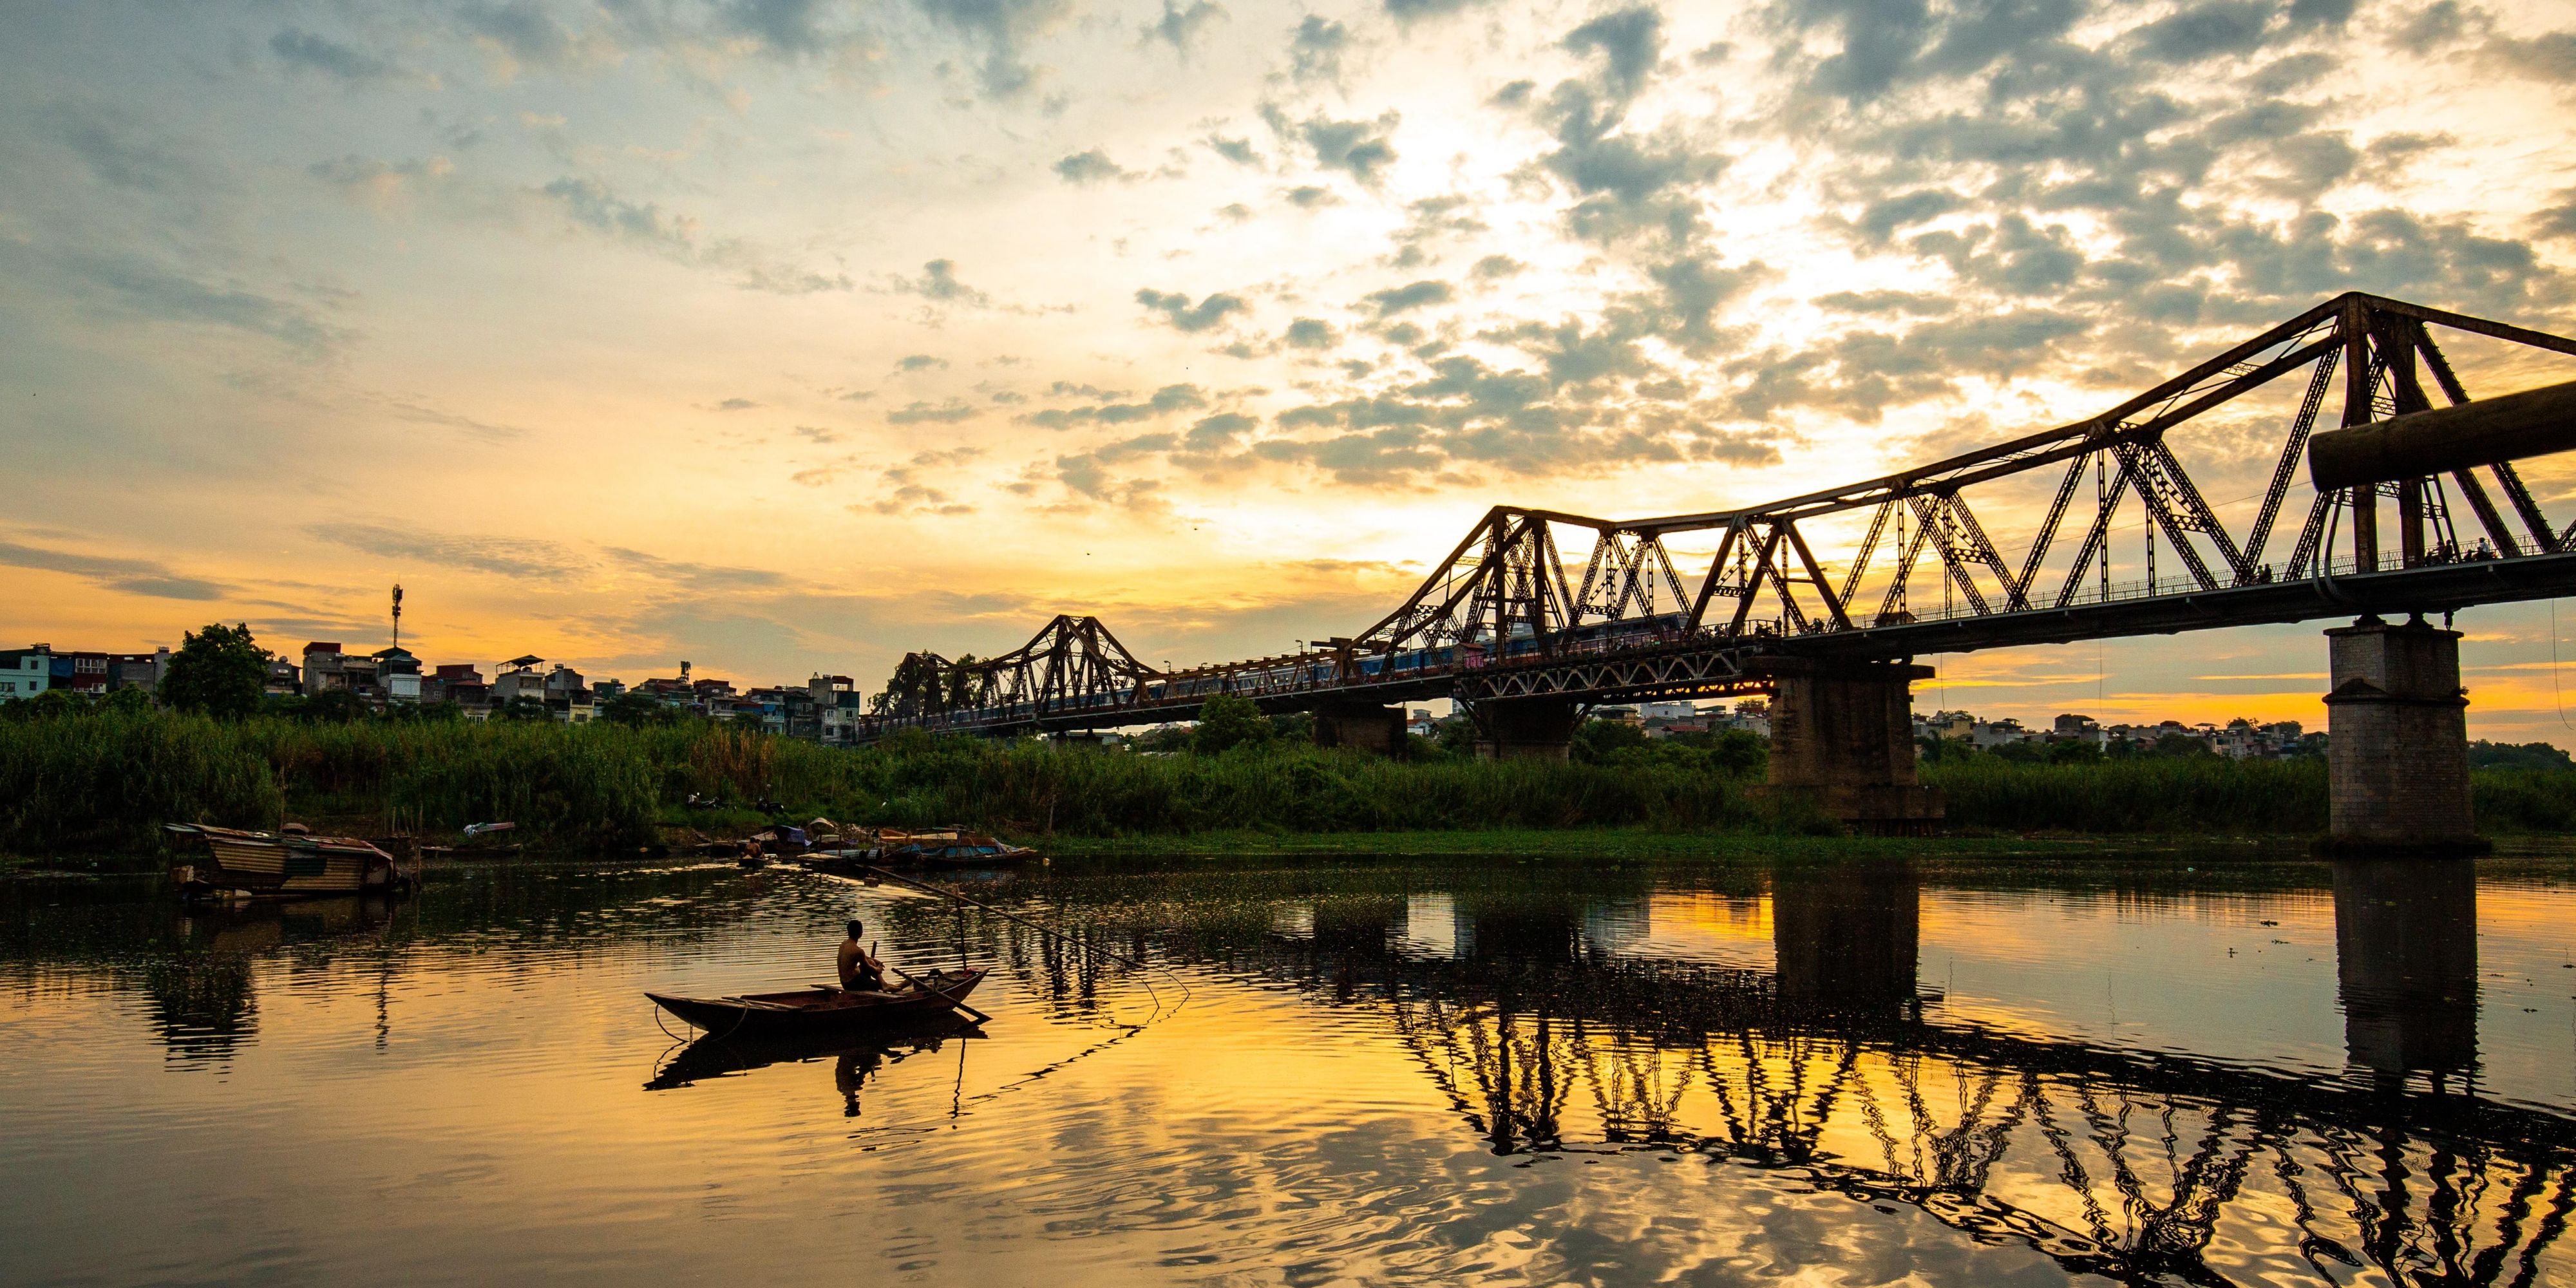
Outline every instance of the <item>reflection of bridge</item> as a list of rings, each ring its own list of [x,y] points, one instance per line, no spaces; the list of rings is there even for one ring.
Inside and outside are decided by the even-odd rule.
[[[2467,866],[2356,862],[2336,865],[2337,944],[2352,1077],[2321,1077],[2021,1036],[1927,1019],[1914,965],[1920,884],[1906,863],[1779,870],[1772,885],[1773,971],[1661,962],[1605,952],[1567,899],[1457,896],[1449,957],[1409,951],[1424,910],[1399,895],[1324,895],[1311,905],[1312,924],[1285,938],[1264,918],[1194,928],[1178,949],[1292,981],[1326,1005],[1378,1007],[1467,1128],[1502,1153],[1631,1150],[1729,1160],[1868,1201],[1908,1203],[1979,1240],[2022,1243],[2074,1269],[2135,1282],[2230,1283],[2377,1273],[2403,1283],[2537,1284],[2571,1273],[2562,1238],[2576,1207],[2576,1119],[2484,1101],[2468,1090],[2476,1062],[2475,886]],[[1038,973],[1060,990],[1078,986],[1050,961]]]
[[[2326,302],[2090,419],[1886,477],[1743,509],[1624,521],[1497,506],[1398,608],[1359,634],[1295,654],[1165,672],[1143,664],[1096,618],[1061,616],[1016,651],[978,661],[908,654],[862,737],[913,727],[983,732],[1090,729],[1186,717],[1211,695],[1239,694],[1272,711],[1315,711],[1322,741],[1387,749],[1401,736],[1392,702],[1455,698],[1476,717],[1492,754],[1561,754],[1581,705],[1613,699],[1776,691],[1777,785],[1818,791],[1846,817],[1909,820],[1933,813],[1887,725],[1916,671],[1886,666],[1911,655],[2377,613],[2425,613],[2576,592],[2576,527],[2553,527],[2510,460],[2569,445],[2562,407],[2507,399],[2479,404],[2479,435],[2432,410],[2427,384],[2456,406],[2470,398],[2432,334],[2436,327],[2576,356],[2576,340],[2357,293]],[[2409,477],[2362,477],[2319,489],[2295,533],[2275,527],[2327,402],[2346,428],[2434,415],[2414,436],[2449,446],[2406,458]],[[2257,509],[2232,528],[2169,441],[2204,416],[2279,416],[2283,437]],[[2355,650],[2406,651],[2421,643],[2404,636],[2338,645],[2336,684],[2362,675],[2400,705],[2416,700]],[[2144,520],[2144,558],[2115,581],[2111,539],[2132,502]],[[1670,540],[1698,533],[1715,544],[1695,588],[1685,585]],[[2015,558],[1988,530],[2003,509],[2029,510],[2033,520]],[[2411,829],[2418,841],[2466,832],[2464,764],[2459,816]],[[1849,562],[1835,572],[1815,551],[1829,535],[1851,543]],[[2395,501],[2397,547],[2381,549],[2381,500]],[[2272,383],[2302,372],[2301,393],[2261,406]],[[2424,740],[2412,726],[2361,735],[2408,744]],[[2337,829],[2361,835],[2392,821],[2355,815]],[[2095,511],[2065,532],[2090,489]],[[2455,663],[2455,641],[2430,645]],[[2388,715],[2355,709],[2346,724]]]

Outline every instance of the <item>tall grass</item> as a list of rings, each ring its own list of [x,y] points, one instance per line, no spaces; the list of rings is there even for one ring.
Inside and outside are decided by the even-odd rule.
[[[270,718],[220,722],[161,713],[90,712],[0,724],[0,851],[150,847],[167,820],[270,827],[290,817],[359,831],[437,834],[474,822],[511,819],[531,844],[562,850],[629,845],[653,839],[655,822],[760,814],[912,827],[958,822],[1020,834],[1110,837],[1216,830],[1363,831],[1630,826],[1674,831],[1746,826],[1811,827],[1815,821],[1760,809],[1737,780],[1673,767],[1618,768],[1560,762],[1388,761],[1301,748],[1196,756],[1151,756],[1037,744],[915,739],[853,752],[703,722],[652,728],[456,722],[313,724]],[[693,796],[728,807],[707,816],[684,806]]]
[[[284,809],[284,795],[268,761],[243,745],[242,729],[205,718],[164,713],[103,711],[70,718],[0,723],[0,849],[22,852],[150,847],[157,844],[160,822],[196,819],[251,827],[276,822]]]
[[[1923,782],[1944,789],[1949,825],[2017,832],[2264,834],[2312,835],[2325,831],[2329,822],[2328,768],[2322,758],[2232,761],[2209,756],[2149,757],[2070,765],[2018,763],[1991,755],[1927,762],[1920,768]],[[2576,831],[2576,772],[2519,769],[2480,769],[2472,772],[2473,814],[2481,832],[2558,833]]]
[[[958,822],[1021,836],[1125,837],[1218,831],[1359,832],[1630,827],[1672,832],[1729,829],[1815,831],[1824,824],[1758,798],[1746,780],[1690,763],[1430,760],[1393,761],[1295,746],[1167,757],[1041,744],[909,737],[853,752],[703,722],[651,728],[454,722],[311,724],[271,717],[227,723],[160,712],[97,711],[0,723],[0,852],[152,848],[165,821],[271,827],[289,818],[360,831],[440,834],[473,822],[512,819],[538,848],[590,850],[651,841],[659,822],[731,823],[777,816],[912,827]],[[1925,764],[1924,781],[1945,790],[1953,826],[2016,832],[2314,834],[2327,824],[2323,764],[2156,757],[2087,765],[2032,765],[1981,757]],[[2576,831],[2576,774],[2492,769],[2475,776],[2480,826],[2499,831]],[[692,796],[718,804],[712,813],[687,807]]]
[[[1921,767],[1922,782],[1943,790],[1951,826],[2012,831],[2073,831],[2111,833],[2311,834],[2323,831],[2327,824],[2327,771],[2321,759],[2231,761],[2215,757],[2150,757],[2083,764],[2024,764],[1990,755],[1929,762]]]

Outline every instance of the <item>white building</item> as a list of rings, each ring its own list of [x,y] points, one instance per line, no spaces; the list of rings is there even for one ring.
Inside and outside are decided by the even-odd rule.
[[[0,701],[39,696],[50,687],[52,658],[50,647],[40,645],[35,648],[0,651]]]

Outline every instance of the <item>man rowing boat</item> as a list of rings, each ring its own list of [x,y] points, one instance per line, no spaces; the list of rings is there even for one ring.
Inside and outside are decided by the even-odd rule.
[[[836,963],[840,984],[843,990],[853,992],[875,992],[885,990],[885,969],[882,963],[868,952],[861,944],[860,937],[864,929],[862,921],[854,918],[847,922],[847,937],[838,949]]]

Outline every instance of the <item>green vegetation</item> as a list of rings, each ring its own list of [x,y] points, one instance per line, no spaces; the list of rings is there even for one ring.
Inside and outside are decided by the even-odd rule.
[[[534,848],[564,852],[632,847],[656,840],[660,824],[731,835],[769,821],[814,817],[912,828],[959,822],[1075,852],[1127,847],[1177,854],[1332,849],[1397,853],[1490,852],[1539,845],[1609,853],[1721,854],[1768,837],[1832,835],[1835,824],[1757,792],[1765,749],[1743,734],[1650,740],[1598,721],[1580,732],[1570,760],[1486,762],[1418,738],[1404,760],[1320,751],[1255,713],[1221,707],[1159,755],[1073,743],[992,742],[909,733],[864,751],[833,749],[724,724],[650,716],[576,727],[538,720],[259,715],[229,720],[116,700],[0,704],[0,853],[155,850],[164,821],[268,827],[292,817],[332,831],[440,835],[476,821],[514,820]],[[2237,761],[2180,753],[2070,762],[1947,753],[1924,763],[1924,781],[1946,792],[1950,828],[1971,836],[2089,835],[2314,835],[2326,824],[2326,770],[2321,760]],[[2503,833],[2576,832],[2576,772],[2511,767],[2476,772],[2480,826]]]
[[[227,627],[217,623],[184,635],[182,647],[171,655],[160,685],[161,700],[175,710],[231,717],[250,714],[260,706],[271,655],[256,644],[246,624]]]
[[[698,824],[713,832],[766,819],[814,817],[915,828],[958,821],[1021,836],[1103,837],[1199,834],[1228,828],[1275,833],[1625,828],[1667,833],[1721,830],[1825,833],[1827,821],[1754,801],[1743,778],[1689,763],[1484,762],[1458,757],[1392,761],[1256,738],[1223,753],[1160,755],[1036,742],[1000,743],[909,734],[864,751],[838,750],[705,721],[637,726],[526,721],[238,719],[72,704],[55,713],[0,720],[0,852],[152,848],[166,820],[270,827],[289,817],[354,831],[440,833],[477,821],[513,819],[534,846],[559,850],[632,846],[654,839],[656,823]]]

